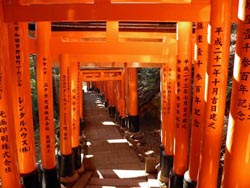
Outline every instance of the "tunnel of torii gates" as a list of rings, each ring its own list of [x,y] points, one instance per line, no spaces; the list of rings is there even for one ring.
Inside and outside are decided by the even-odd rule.
[[[31,187],[41,187],[36,166],[29,74],[29,54],[37,54],[37,88],[39,108],[40,139],[43,173],[46,187],[60,187],[60,180],[75,176],[81,167],[79,140],[79,124],[84,120],[81,82],[92,83],[103,95],[110,109],[111,114],[115,111],[122,126],[127,126],[132,133],[140,130],[137,108],[137,67],[156,67],[161,69],[161,96],[162,146],[160,180],[167,183],[174,188],[184,187],[215,188],[217,184],[223,130],[230,42],[231,23],[238,23],[231,103],[223,173],[221,186],[227,188],[241,188],[250,187],[250,83],[248,79],[250,72],[250,18],[250,0],[222,0],[186,0],[167,1],[149,0],[141,1],[97,0],[93,1],[83,0],[1,0],[0,9],[0,60],[1,66],[0,73],[0,173],[2,180],[2,187],[6,188]],[[59,171],[56,167],[53,115],[52,66],[60,66],[60,144]],[[105,31],[52,31],[50,22],[97,22],[105,21]],[[175,31],[171,32],[143,31],[122,31],[119,26],[121,22],[142,23],[163,22],[176,23]],[[36,27],[35,31],[28,30],[28,25],[31,21]],[[192,65],[195,69],[192,78]]]

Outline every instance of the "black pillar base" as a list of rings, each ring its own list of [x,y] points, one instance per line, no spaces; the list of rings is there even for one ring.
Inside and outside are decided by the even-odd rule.
[[[161,161],[161,175],[166,178],[169,178],[170,170],[172,169],[173,165],[173,156],[167,155],[166,155],[165,151],[162,151],[162,157],[160,163]]]
[[[104,102],[104,105],[106,109],[108,106],[108,100]]]
[[[74,162],[74,157],[72,152],[70,155],[64,155],[60,154],[58,155],[59,167],[59,173],[60,177],[71,177],[74,173],[75,170],[74,165],[75,167]]]
[[[126,126],[125,120],[126,122],[125,118],[122,118],[121,116],[120,124],[122,128],[125,128]]]
[[[40,181],[38,170],[37,172],[37,168],[36,170],[28,174],[21,174],[23,182],[24,188],[42,188],[41,179]]]
[[[101,101],[103,102],[105,98],[105,94],[104,96],[103,92],[100,96]]]
[[[126,115],[125,120],[125,126],[128,130],[129,126],[129,117],[130,116]]]
[[[82,161],[81,160],[81,147],[79,146],[77,147],[72,149],[73,151],[74,160],[75,170],[77,170],[81,168]]]
[[[140,131],[139,120],[139,116],[138,115],[134,116],[129,115],[129,120],[128,131],[131,132],[139,132]]]
[[[122,120],[122,117],[119,115],[117,118],[117,122],[121,125],[122,121],[121,123]]]
[[[85,127],[85,121],[82,119],[80,119],[80,136]]]
[[[171,169],[170,173],[170,177],[169,186],[167,187],[172,188],[183,188],[183,180],[184,176],[182,175],[178,175],[173,172],[173,169]]]
[[[120,117],[119,112],[116,108],[115,113],[115,121],[119,123],[119,115]]]
[[[108,109],[109,113],[109,117],[114,118],[115,118],[115,114],[116,108],[115,106],[109,106]]]
[[[197,183],[198,182],[194,181],[191,180],[189,175],[189,171],[187,171],[186,173],[185,171],[183,183],[183,188],[196,188]]]
[[[57,169],[55,168],[53,169],[44,169],[43,176],[43,184],[46,186],[43,188],[59,188],[61,187],[58,175],[57,173]]]
[[[162,153],[164,150],[164,145],[162,143],[160,146],[160,168],[162,165]]]

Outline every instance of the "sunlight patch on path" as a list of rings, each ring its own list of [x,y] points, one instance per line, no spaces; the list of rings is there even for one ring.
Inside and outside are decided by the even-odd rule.
[[[110,126],[116,125],[113,121],[103,121],[102,124],[105,125],[112,125]]]
[[[111,144],[117,143],[115,144],[120,143],[128,143],[127,139],[108,139],[107,142]]]

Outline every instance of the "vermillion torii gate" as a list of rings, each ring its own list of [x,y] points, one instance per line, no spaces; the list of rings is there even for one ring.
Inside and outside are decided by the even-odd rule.
[[[53,133],[51,89],[50,71],[52,66],[60,66],[61,76],[61,112],[60,116],[61,162],[60,177],[77,176],[75,169],[81,168],[78,163],[73,164],[73,158],[72,153],[78,153],[78,120],[81,115],[80,106],[75,105],[80,96],[79,85],[80,76],[79,67],[97,69],[101,67],[122,69],[124,75],[128,75],[128,79],[121,79],[120,83],[116,85],[112,82],[112,87],[117,90],[122,90],[116,100],[112,101],[112,105],[117,104],[117,100],[123,101],[121,107],[116,106],[120,111],[123,117],[130,111],[136,123],[137,109],[126,103],[123,94],[127,92],[123,85],[130,84],[133,91],[136,87],[136,67],[162,67],[162,141],[164,148],[162,156],[160,180],[168,182],[170,187],[200,187],[216,187],[217,181],[221,140],[223,127],[230,33],[231,23],[235,22],[239,24],[237,50],[230,120],[230,125],[228,131],[224,177],[222,183],[222,187],[249,187],[249,173],[246,169],[250,169],[249,154],[249,128],[245,125],[249,124],[249,84],[248,75],[249,61],[248,26],[249,2],[245,0],[241,1],[239,7],[237,0],[225,0],[219,1],[197,0],[161,1],[155,0],[143,2],[139,1],[77,0],[72,1],[14,0],[1,0],[0,11],[0,53],[1,75],[0,84],[1,90],[0,105],[1,111],[0,138],[0,173],[4,187],[20,187],[20,174],[25,187],[39,187],[40,183],[37,176],[34,149],[34,135],[31,122],[32,112],[30,103],[29,80],[27,65],[29,54],[38,54],[38,88],[40,119],[40,133],[45,136],[41,139],[42,151],[42,161],[45,172],[46,187],[59,187],[55,165]],[[177,34],[146,32],[122,32],[118,30],[120,21],[138,22],[177,22]],[[51,32],[50,25],[53,21],[61,22],[66,21],[72,22],[83,21],[106,21],[106,32]],[[36,39],[28,38],[28,22],[37,22]],[[193,109],[190,113],[191,67],[194,63]],[[192,23],[195,23],[196,37],[192,39]],[[136,91],[128,97],[136,103]],[[191,51],[193,49],[192,40],[196,42],[195,53]],[[208,23],[211,29],[208,35],[206,30]],[[64,169],[70,163],[72,168]],[[188,140],[191,129],[191,141]],[[124,112],[125,106],[130,110]],[[206,41],[207,35],[210,40]]]

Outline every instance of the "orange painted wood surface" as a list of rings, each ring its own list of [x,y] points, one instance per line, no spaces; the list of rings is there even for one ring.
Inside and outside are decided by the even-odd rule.
[[[0,104],[1,114],[0,119],[1,125],[0,130],[0,138],[1,136],[0,143],[0,172],[2,184],[2,188],[14,187],[19,188],[21,187],[19,170],[17,152],[15,136],[14,118],[12,102],[11,93],[12,92],[10,86],[11,80],[10,82],[11,72],[8,65],[6,67],[6,62],[10,61],[9,57],[8,46],[8,30],[7,24],[3,22],[2,5],[0,5],[0,26],[1,24],[0,33],[0,42],[1,46],[0,51],[0,73],[1,77],[0,82]]]
[[[60,148],[61,154],[65,155],[69,155],[72,153],[71,132],[71,108],[70,101],[71,103],[70,94],[70,58],[68,54],[64,54],[61,56],[60,73]]]
[[[190,115],[191,87],[191,76],[192,72],[191,70],[192,66],[191,55],[191,41],[192,27],[192,23],[188,22],[178,22],[178,33],[177,52],[178,50],[177,59],[176,82],[177,82],[176,95],[177,93],[176,100],[176,123],[175,146],[175,152],[174,157],[173,170],[176,175],[183,175],[187,169],[188,165],[188,159],[190,128]]]
[[[40,138],[42,158],[43,169],[52,169],[56,167],[55,147],[54,124],[53,96],[52,77],[52,68],[50,54],[50,39],[51,33],[50,29],[51,25],[49,22],[38,22],[37,25],[37,39],[38,37],[37,43],[38,47],[37,62],[37,88],[39,115]]]
[[[250,84],[249,80],[250,68],[248,61],[250,57],[250,52],[248,47],[250,40],[248,33],[250,28],[248,18],[250,14],[250,9],[248,1],[240,1],[240,5],[243,9],[239,16],[237,35],[236,50],[234,65],[234,69],[232,91],[231,100],[229,121],[227,134],[225,159],[224,168],[222,188],[230,187],[234,188],[239,187],[250,187],[249,175],[250,167],[250,163],[249,159],[250,153],[249,147],[250,141],[250,129],[249,125],[250,115],[249,108],[250,100],[250,92],[249,90]]]
[[[176,63],[177,59],[176,55],[176,40],[171,38],[168,42],[168,55],[167,64],[168,64],[166,72],[167,73],[166,78],[167,76],[166,85],[166,105],[164,110],[166,114],[165,115],[165,121],[166,131],[165,136],[163,140],[164,148],[166,154],[172,156],[174,155],[174,142],[176,127],[176,116],[175,118],[176,110],[176,92],[175,94],[176,88]]]
[[[208,45],[207,38],[208,30],[207,32],[208,23],[197,22],[196,25],[196,39],[195,43],[196,47],[196,53],[194,64],[194,86],[192,104],[192,117],[190,147],[189,168],[188,168],[190,179],[195,182],[197,181],[198,171],[200,163],[200,159],[201,151],[200,152],[201,144],[201,139],[202,131],[204,127],[205,107],[205,98],[204,100],[205,89],[206,71],[208,59]]]
[[[71,108],[70,112],[71,114],[71,123],[70,121],[71,129],[71,138],[72,148],[75,148],[79,146],[80,140],[80,124],[79,117],[80,119],[79,110],[80,110],[79,105],[79,97],[80,87],[79,89],[80,83],[80,62],[73,62],[70,66],[70,94],[71,100],[70,98]]]
[[[230,16],[232,1],[228,0],[223,0],[219,1],[211,1],[211,44],[209,50],[208,56],[209,58],[207,72],[208,76],[207,87],[207,94],[205,98],[207,102],[205,109],[206,115],[204,119],[205,125],[203,131],[202,144],[201,159],[202,157],[199,173],[197,188],[217,188],[217,183],[218,171],[220,159],[220,153],[222,139],[222,135],[224,126],[224,117],[226,97],[226,92],[228,69],[229,50],[230,44],[231,22]]]
[[[14,71],[12,75],[12,92],[14,111],[15,124],[16,134],[16,140],[18,155],[19,165],[21,174],[27,174],[32,172],[36,170],[36,164],[34,136],[33,118],[32,111],[31,93],[30,86],[30,71],[29,63],[28,45],[27,38],[28,34],[28,30],[27,23],[20,23],[16,22],[9,24],[9,29],[8,33],[9,41],[10,61],[9,70]]]
[[[122,4],[116,3],[108,3],[104,4],[100,3],[96,4],[86,3],[60,4],[45,4],[41,5],[37,4],[27,6],[15,5],[8,5],[7,2],[4,5],[4,20],[8,22],[15,21],[63,21],[96,21],[100,20],[101,21],[105,20],[109,21],[113,20],[126,21],[128,20],[133,21],[163,21],[167,22],[180,21],[207,22],[209,21],[210,7],[210,3],[182,3],[178,4],[172,3],[126,3]]]

